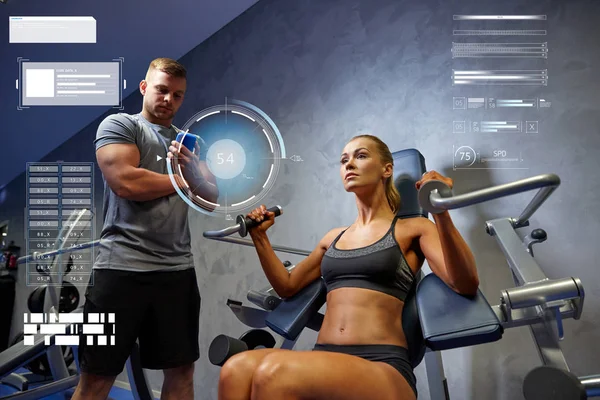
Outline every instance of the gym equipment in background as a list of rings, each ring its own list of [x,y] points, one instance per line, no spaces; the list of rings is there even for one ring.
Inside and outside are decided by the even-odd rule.
[[[67,399],[71,397],[79,381],[80,373],[77,350],[78,346],[61,346],[55,344],[56,334],[38,334],[34,334],[34,345],[25,345],[24,340],[14,340],[9,348],[0,353],[0,383],[14,387],[19,391],[0,398],[15,400],[33,400],[59,393],[63,393]],[[37,287],[31,294],[28,300],[28,305],[34,313],[53,314],[57,321],[59,313],[83,313],[83,306],[79,306],[79,292],[75,286],[62,280],[62,276],[67,275],[68,271],[59,271],[59,285],[52,285],[52,274],[47,274],[48,284]],[[136,343],[128,360],[126,366],[132,393],[135,400],[153,400],[154,397],[141,363],[138,344]],[[57,240],[56,249],[42,254],[37,253],[19,258],[17,262],[21,264],[42,259],[45,260],[52,259],[53,266],[60,265],[56,260],[56,255],[75,252],[92,247],[99,242],[97,241],[76,245],[65,248],[63,240]],[[84,212],[72,215],[70,224],[64,226],[74,228]],[[22,367],[30,368],[30,373],[15,373]],[[69,237],[70,230],[66,233],[61,231],[59,238]],[[74,360],[75,368],[68,368]],[[72,334],[69,326],[66,334]],[[81,326],[76,330],[81,331]],[[29,387],[35,384],[35,388]]]

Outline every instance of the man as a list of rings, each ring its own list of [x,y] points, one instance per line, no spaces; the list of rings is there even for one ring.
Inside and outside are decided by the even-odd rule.
[[[142,367],[150,369],[163,369],[164,376],[161,399],[193,399],[193,381],[194,363],[199,357],[199,324],[200,298],[190,246],[190,235],[187,217],[188,207],[178,195],[168,174],[166,161],[173,158],[184,165],[185,171],[193,171],[185,179],[196,194],[213,203],[219,198],[215,177],[209,172],[205,161],[206,147],[200,138],[200,156],[173,142],[179,130],[171,124],[183,101],[186,88],[186,69],[175,60],[160,58],[151,62],[146,77],[139,85],[143,98],[143,109],[139,115],[114,114],[103,120],[99,126],[95,142],[97,161],[104,177],[104,222],[99,245],[99,250],[93,269],[93,279],[86,293],[85,313],[115,313],[115,343],[108,342],[106,346],[88,345],[85,336],[80,341],[79,356],[82,375],[73,400],[106,399],[117,375],[121,373],[135,341],[139,339]]]

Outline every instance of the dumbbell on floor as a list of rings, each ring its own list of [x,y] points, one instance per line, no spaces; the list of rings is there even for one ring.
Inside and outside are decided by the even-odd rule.
[[[241,335],[239,339],[234,338],[223,334],[217,336],[211,343],[209,349],[209,361],[214,365],[223,366],[228,359],[235,355],[244,351],[251,350],[261,347],[268,348],[272,348],[276,345],[276,340],[268,331],[260,329],[252,329]]]

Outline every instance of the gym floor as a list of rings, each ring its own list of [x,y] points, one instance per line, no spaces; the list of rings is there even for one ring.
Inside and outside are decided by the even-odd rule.
[[[109,399],[118,400],[133,400],[134,398],[131,392],[125,389],[113,387],[109,395]],[[6,396],[13,393],[17,391],[15,388],[8,386],[0,384],[0,397]],[[39,400],[65,400],[64,396],[60,394],[55,394],[55,395],[44,397]],[[24,369],[14,371],[17,373],[23,373],[28,371]]]

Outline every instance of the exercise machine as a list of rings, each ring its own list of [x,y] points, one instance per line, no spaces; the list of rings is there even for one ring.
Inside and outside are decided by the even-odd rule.
[[[529,226],[529,219],[560,184],[560,178],[553,174],[545,174],[456,196],[442,181],[427,181],[418,192],[414,186],[426,170],[424,156],[414,148],[393,153],[395,168],[394,182],[400,193],[403,202],[398,218],[428,217],[429,213],[438,213],[528,191],[540,189],[518,218],[502,218],[486,221],[485,231],[496,240],[506,258],[516,286],[502,291],[500,304],[491,306],[480,290],[473,296],[463,296],[453,291],[435,275],[421,273],[417,276],[415,288],[405,301],[402,319],[411,363],[415,369],[424,358],[431,400],[450,399],[440,351],[497,341],[501,339],[505,329],[523,326],[529,327],[542,364],[526,375],[522,391],[527,400],[585,399],[600,396],[600,375],[579,377],[571,373],[559,345],[564,336],[562,320],[567,318],[580,319],[583,310],[584,292],[582,282],[576,276],[550,280],[543,272],[533,257],[533,245],[545,241],[548,235],[541,229],[535,229],[522,240],[515,231]],[[238,338],[222,335],[216,336],[209,349],[209,360],[215,365],[223,365],[228,358],[240,351],[261,347],[293,349],[302,330],[306,328],[319,331],[324,316],[319,311],[325,302],[326,288],[321,277],[291,298],[282,299],[269,287],[248,292],[247,299],[260,308],[244,306],[240,301],[228,299],[227,304],[239,320],[252,329]],[[244,237],[251,221],[241,216],[237,220],[238,224],[220,231],[210,231],[203,233],[206,238],[249,246],[254,246],[250,240],[227,237],[237,232]],[[309,251],[274,245],[273,250],[308,256]],[[269,332],[263,328],[269,328],[281,337],[268,339]],[[267,334],[256,334],[256,330],[263,330]],[[287,265],[289,271],[294,265]]]
[[[52,395],[62,393],[66,399],[71,398],[80,378],[80,371],[77,350],[78,346],[67,346],[72,353],[71,357],[75,363],[75,368],[68,368],[64,346],[56,345],[57,334],[38,334],[33,335],[33,344],[25,344],[25,340],[19,340],[7,349],[0,353],[0,383],[16,388],[17,392],[0,398],[0,400],[33,400]],[[72,295],[72,288],[62,281],[63,271],[58,272],[58,282],[52,283],[52,274],[47,275],[48,284],[42,285],[35,289],[28,304],[47,321],[58,321],[64,307],[65,288]],[[138,345],[136,344],[126,364],[126,368],[134,400],[153,400],[154,397],[141,363]],[[61,231],[55,244],[56,250],[20,257],[17,262],[22,264],[39,260],[52,260],[53,266],[58,271],[61,264],[57,262],[57,255],[72,253],[95,246],[98,241],[64,247],[64,238],[70,237],[69,233]],[[47,356],[51,379],[40,379],[39,375],[31,372],[19,373],[15,371]],[[83,305],[75,309],[67,308],[72,313],[83,313]],[[74,222],[78,221],[84,213],[73,214]],[[68,323],[66,335],[74,334]],[[64,224],[72,229],[78,223]],[[81,332],[81,323],[77,323],[77,332]],[[84,315],[77,319],[83,321]],[[72,301],[68,301],[69,308]]]

